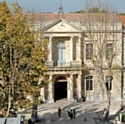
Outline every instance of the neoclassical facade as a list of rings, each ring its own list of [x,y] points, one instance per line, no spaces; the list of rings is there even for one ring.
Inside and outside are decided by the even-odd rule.
[[[103,98],[98,95],[99,89],[97,77],[96,72],[94,69],[92,61],[92,57],[93,53],[96,49],[93,43],[93,40],[99,41],[99,37],[94,36],[96,37],[94,39],[90,39],[90,32],[86,29],[87,25],[85,21],[85,17],[88,15],[80,14],[64,14],[60,15],[57,13],[53,13],[49,14],[42,14],[40,15],[43,20],[42,25],[43,23],[43,34],[44,38],[47,38],[49,42],[48,45],[49,54],[48,57],[46,64],[48,68],[46,75],[49,80],[49,83],[42,88],[41,91],[41,95],[44,101],[47,102],[52,103],[59,99],[65,98],[69,101],[74,101],[76,97],[79,98],[85,97],[87,101],[88,100],[103,100],[101,99]],[[118,55],[115,57],[113,63],[114,69],[112,70],[113,80],[111,84],[111,96],[113,100],[116,100],[121,98],[121,80],[122,82],[121,73],[121,69],[116,67],[121,67],[122,59],[122,44],[123,40],[122,33],[122,24],[118,17],[116,13],[109,15],[114,18],[115,18],[115,22],[114,23],[112,18],[111,19],[110,23],[108,23],[108,25],[110,32],[107,33],[107,37],[105,40],[107,41],[106,48],[109,53],[114,48],[112,45],[112,41],[118,41],[116,45],[119,47]],[[109,70],[107,65],[105,63],[104,72],[104,78],[109,75]],[[99,25],[98,22],[95,22],[96,27],[96,29]],[[111,30],[113,29],[113,22],[115,25],[115,30]],[[99,32],[93,32],[93,34],[96,33],[101,33]],[[104,32],[100,32],[103,34],[104,36]],[[92,13],[91,16],[93,16]]]

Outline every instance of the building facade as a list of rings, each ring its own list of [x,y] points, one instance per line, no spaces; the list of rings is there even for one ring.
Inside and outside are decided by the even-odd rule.
[[[122,87],[123,95],[121,95],[121,98],[124,99],[125,97],[125,86],[124,82],[125,72],[124,74],[125,70],[125,15],[121,15],[120,17],[119,15],[119,18],[122,24],[122,41],[123,39],[122,44],[122,84],[121,82],[123,89]]]
[[[46,64],[48,68],[46,75],[50,82],[41,89],[41,94],[43,101],[47,102],[52,103],[59,99],[65,98],[69,101],[73,101],[77,98],[79,99],[84,97],[88,100],[100,100],[104,99],[99,95],[99,90],[100,90],[97,76],[92,60],[93,60],[93,56],[96,52],[99,44],[95,46],[95,41],[99,42],[103,40],[107,42],[105,44],[105,48],[106,54],[104,55],[103,64],[104,62],[103,69],[105,84],[107,81],[107,76],[109,76],[109,66],[106,60],[109,60],[111,52],[115,50],[115,56],[112,63],[112,73],[113,79],[110,86],[111,93],[111,97],[113,100],[117,100],[121,98],[121,86],[122,77],[121,73],[122,61],[122,43],[123,39],[122,32],[122,24],[117,14],[115,13],[111,13],[107,16],[109,20],[105,26],[103,24],[106,20],[101,23],[96,20],[98,18],[94,13],[89,15],[86,13],[75,14],[77,13],[66,14],[52,13],[50,14],[40,14],[42,21],[40,22],[43,27],[43,32],[42,34],[44,39],[48,39],[49,42],[48,45],[49,54],[47,59]]]

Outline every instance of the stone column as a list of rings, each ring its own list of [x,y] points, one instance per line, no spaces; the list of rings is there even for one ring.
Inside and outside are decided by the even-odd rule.
[[[70,37],[70,62],[73,61],[73,37]]]
[[[78,98],[81,98],[82,93],[80,92],[82,92],[81,85],[81,74],[78,74],[77,85],[77,92]]]
[[[76,52],[77,51],[76,57],[76,61],[81,61],[81,37],[78,37],[77,46]]]
[[[50,103],[54,103],[54,90],[53,87],[54,89],[52,79],[52,75],[49,75],[49,79],[48,90],[48,102]]]
[[[49,67],[53,67],[52,52],[52,37],[49,37],[48,50],[48,61],[46,62]]]
[[[45,102],[45,87],[42,87],[40,92],[41,98],[42,96],[42,101]]]
[[[49,37],[48,49],[49,51],[48,57],[48,61],[52,61],[52,37]]]
[[[68,101],[74,101],[73,96],[73,76],[74,75],[70,74],[70,79],[69,77],[67,89],[68,93],[67,92]]]

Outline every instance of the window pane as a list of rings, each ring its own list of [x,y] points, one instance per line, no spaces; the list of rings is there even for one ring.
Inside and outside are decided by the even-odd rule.
[[[91,79],[90,81],[90,90],[94,89],[93,88],[93,84]]]
[[[65,48],[62,48],[62,60],[66,60],[66,52]]]
[[[91,76],[87,76],[86,79],[86,90],[93,90],[93,77]]]
[[[60,40],[57,44],[57,54],[56,52],[57,57],[57,61],[58,65],[64,65],[65,63],[66,57],[65,53],[66,54],[65,42],[61,41]]]
[[[86,58],[87,60],[91,60],[93,55],[93,45],[91,44],[86,44]]]
[[[107,44],[106,49],[106,59],[110,59],[109,60],[112,58],[113,52],[113,44]]]

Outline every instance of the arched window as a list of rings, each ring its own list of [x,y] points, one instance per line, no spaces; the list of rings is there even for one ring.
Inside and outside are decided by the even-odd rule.
[[[57,57],[56,56],[57,59],[57,65],[60,66],[65,65],[66,55],[66,50],[65,43],[63,41],[59,41],[57,44],[57,52],[56,50],[57,55],[56,53]]]

